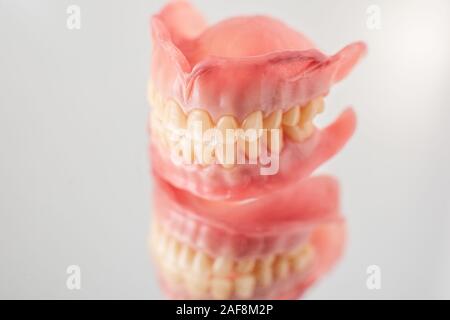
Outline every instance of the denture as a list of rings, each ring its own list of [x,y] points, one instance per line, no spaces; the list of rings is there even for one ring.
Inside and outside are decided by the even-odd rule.
[[[279,21],[265,16],[236,17],[208,26],[201,15],[187,0],[170,1],[159,13],[151,18],[153,49],[148,95],[151,111],[149,125],[150,140],[149,151],[155,183],[154,198],[154,216],[150,244],[152,255],[158,267],[161,286],[169,297],[201,299],[262,299],[297,298],[335,263],[343,250],[345,237],[345,223],[339,208],[339,187],[332,177],[310,177],[314,170],[341,150],[355,130],[356,120],[353,110],[349,107],[330,125],[322,129],[316,127],[313,120],[324,111],[326,98],[332,85],[343,79],[366,52],[365,44],[358,42],[349,45],[330,57],[319,51],[308,38]]]

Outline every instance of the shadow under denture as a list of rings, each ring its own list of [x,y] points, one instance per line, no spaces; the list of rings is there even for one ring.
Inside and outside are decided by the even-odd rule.
[[[200,250],[195,249],[173,237],[170,232],[154,221],[153,223],[150,247],[158,268],[158,272],[166,290],[181,299],[267,299],[280,297],[286,292],[293,290],[308,275],[314,264],[314,248],[308,243],[302,243],[292,250],[276,254],[270,253],[259,258],[238,258],[231,256],[212,256]]]

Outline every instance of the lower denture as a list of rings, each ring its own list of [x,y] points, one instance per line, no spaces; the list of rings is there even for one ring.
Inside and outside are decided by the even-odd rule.
[[[346,228],[339,206],[339,188],[336,180],[327,176],[310,177],[314,170],[341,150],[355,131],[356,121],[352,108],[344,111],[335,122],[323,129],[316,128],[313,121],[324,109],[324,99],[333,84],[343,79],[366,52],[364,43],[353,43],[330,57],[319,51],[309,39],[279,21],[263,16],[233,18],[209,27],[198,12],[185,0],[174,0],[151,19],[153,46],[152,67],[148,98],[151,107],[149,152],[155,184],[153,218],[149,241],[150,252],[157,267],[160,284],[167,296],[176,299],[297,299],[334,265],[341,255],[345,244]],[[275,173],[267,170],[274,160],[277,166]],[[227,139],[218,141],[216,133]],[[207,140],[204,134],[213,132]]]
[[[321,274],[332,265],[334,261],[323,262],[317,254],[322,250],[314,239],[315,232],[325,225],[342,225],[343,221],[339,211],[338,185],[334,179],[325,176],[307,179],[289,187],[289,190],[263,196],[253,201],[212,201],[198,198],[182,190],[177,189],[158,178],[156,179],[154,217],[150,241],[150,248],[160,274],[160,278],[171,297],[183,299],[269,299],[280,298],[288,292],[294,292],[298,295],[309,286],[311,277],[315,274]],[[294,194],[304,194],[294,201],[290,200]],[[335,244],[342,242],[341,237]]]

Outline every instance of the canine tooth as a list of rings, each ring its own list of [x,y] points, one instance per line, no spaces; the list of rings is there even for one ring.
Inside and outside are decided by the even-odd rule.
[[[271,129],[280,128],[282,122],[283,116],[282,112],[281,110],[277,110],[273,112],[267,117],[263,120],[263,127],[266,129]]]
[[[314,118],[315,115],[323,111],[324,107],[324,101],[323,97],[319,97],[309,102],[306,106],[301,109],[301,115],[299,123],[301,127],[303,125],[306,123],[311,122]]]
[[[208,282],[209,280],[205,277],[201,277],[189,275],[185,275],[184,279],[185,281],[187,290],[191,297],[191,298],[196,299],[201,299],[206,297],[206,293],[208,289]]]
[[[237,296],[242,299],[247,299],[251,297],[253,295],[256,281],[254,276],[248,275],[244,276],[243,276],[236,278],[235,283],[235,291]]]
[[[219,278],[217,278],[212,280],[211,285],[211,292],[214,299],[224,300],[229,299],[232,292],[233,287],[231,286],[233,285],[231,280],[227,279]]]
[[[297,142],[302,142],[308,138],[312,133],[314,129],[312,123],[306,123],[303,128],[302,128],[298,126],[288,127],[284,127],[284,131],[289,138]]]
[[[285,113],[283,115],[282,124],[288,126],[293,126],[297,125],[300,119],[300,111],[298,106],[294,107],[293,107]]]
[[[256,111],[251,114],[244,120],[242,124],[242,128],[245,130],[250,129],[262,129],[263,125],[263,116],[261,111]]]
[[[274,264],[274,269],[275,275],[277,279],[282,279],[288,276],[289,272],[289,262],[285,257],[279,256],[281,257],[278,257]]]
[[[195,253],[190,247],[186,245],[182,245],[179,256],[178,263],[179,267],[182,271],[186,271],[190,269],[191,268]]]
[[[216,259],[215,258],[212,269],[214,275],[223,276],[228,276],[232,273],[233,269],[233,262],[234,261],[229,258],[225,257],[220,257]]]
[[[193,271],[199,274],[206,275],[210,273],[211,269],[212,262],[210,258],[207,255],[202,252],[198,251],[195,255],[195,256],[193,260]]]
[[[255,266],[255,260],[253,259],[247,258],[249,259],[245,259],[239,260],[236,264],[236,272],[240,274],[244,274],[252,272]]]
[[[234,117],[230,116],[222,116],[219,120],[216,127],[218,131],[217,133],[221,135],[221,141],[217,144],[215,153],[221,165],[225,168],[229,168],[233,167],[236,162],[236,154],[235,141],[236,143],[235,134],[235,130],[239,127]]]

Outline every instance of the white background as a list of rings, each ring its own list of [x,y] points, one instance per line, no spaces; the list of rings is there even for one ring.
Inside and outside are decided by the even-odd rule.
[[[0,298],[161,298],[147,251],[146,242],[151,211],[151,181],[148,171],[146,124],[147,120],[146,88],[151,47],[147,19],[163,5],[164,1],[100,1],[0,0]],[[369,47],[369,55],[345,81],[335,87],[327,99],[327,110],[319,124],[329,124],[347,104],[356,106],[359,121],[357,132],[347,147],[320,170],[338,176],[342,185],[342,206],[350,227],[349,244],[344,258],[335,270],[309,292],[307,298],[450,298],[450,154],[448,126],[450,122],[450,43],[450,1],[356,1],[297,1],[279,0],[225,1],[194,1],[212,23],[233,15],[258,13],[274,15],[307,34],[325,52],[334,53],[353,40],[365,40]],[[66,267],[72,264],[80,265],[82,272],[82,290],[70,292],[66,287]],[[382,290],[371,291],[366,288],[366,267],[374,263],[382,269]],[[81,30],[69,31],[66,27],[66,9],[71,3],[81,6]],[[381,30],[370,30],[366,25],[366,10],[371,5],[378,5],[381,10]]]

